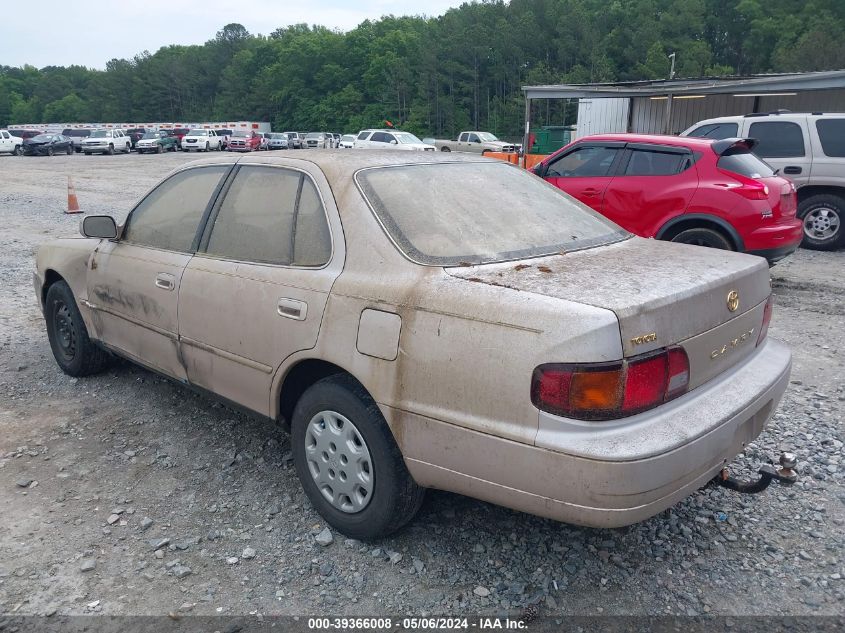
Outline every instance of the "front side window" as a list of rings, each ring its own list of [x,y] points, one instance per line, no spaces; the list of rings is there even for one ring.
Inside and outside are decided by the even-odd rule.
[[[225,165],[194,168],[179,172],[162,183],[141,201],[130,214],[124,231],[123,240],[133,244],[177,252],[190,252],[203,214],[222,177],[230,168]]]
[[[478,135],[474,134],[470,134],[469,137],[469,142],[475,143],[479,143],[480,141]]]
[[[585,146],[574,150],[552,163],[550,165],[546,175],[550,177],[601,177],[608,176],[614,161],[621,148],[607,147]]]
[[[816,122],[816,127],[824,154],[829,157],[845,157],[845,117],[838,119],[818,119]]]
[[[686,166],[690,164],[688,155],[684,154],[645,150],[633,149],[629,160],[624,172],[625,176],[664,176],[677,174]]]
[[[420,164],[364,169],[356,173],[355,180],[385,229],[399,248],[410,260],[427,265],[450,266],[512,260],[578,250],[625,239],[629,233],[532,174],[503,162],[492,161],[488,163],[452,163]]]
[[[805,155],[803,133],[800,126],[796,123],[783,121],[767,121],[754,123],[749,127],[749,136],[758,140],[758,144],[753,149],[754,153],[763,158],[776,158],[801,157]]]
[[[390,135],[383,132],[374,132],[370,140],[374,142],[387,143],[394,139]]]
[[[206,249],[208,254],[232,260],[281,265],[321,266],[330,258],[331,244],[325,212],[313,182],[300,172],[276,167],[244,166],[237,173],[215,218]]]
[[[718,140],[737,137],[738,133],[738,124],[733,122],[727,123],[718,123],[702,125],[689,133],[688,136],[693,137],[708,138]]]

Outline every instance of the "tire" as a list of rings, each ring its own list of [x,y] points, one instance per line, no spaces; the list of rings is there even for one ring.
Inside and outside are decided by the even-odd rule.
[[[363,387],[349,375],[339,374],[320,380],[309,388],[298,401],[292,416],[292,449],[296,470],[304,490],[317,511],[332,527],[352,538],[369,540],[385,536],[399,529],[413,518],[422,503],[425,491],[414,482],[406,467],[401,453],[378,407]],[[334,504],[320,490],[333,481],[346,488],[348,493],[331,493],[338,501]],[[350,455],[362,460],[358,477],[346,475],[354,463],[348,459]],[[358,494],[340,482],[346,482],[347,478],[357,482]],[[320,453],[319,439],[330,444]],[[322,424],[325,436],[313,432]],[[324,477],[325,484],[319,486],[315,477]],[[312,442],[313,453],[306,448],[306,441]],[[312,468],[316,468],[318,475],[312,475]],[[322,454],[328,455],[328,461],[323,460]],[[327,418],[321,416],[331,413]]]
[[[70,288],[65,281],[59,281],[49,286],[44,310],[49,342],[57,363],[64,373],[76,377],[86,376],[100,372],[108,363],[110,359],[109,354],[94,344],[90,339]]]
[[[51,157],[54,156],[54,148],[51,146],[47,148],[47,155]]]
[[[156,153],[159,154],[163,153],[163,149],[162,145],[158,144],[156,147]]]
[[[107,151],[108,155],[114,155],[115,152],[113,144],[110,144]]]
[[[208,142],[206,142],[205,147],[205,152],[209,152],[210,150],[210,146]]]
[[[22,149],[20,145],[16,145],[13,150],[12,154],[15,156],[21,156],[22,154]]]
[[[68,146],[66,150],[66,154],[68,155],[72,155],[74,150],[72,146]]]
[[[451,152],[451,150],[449,147],[443,146],[441,149],[442,152]]]
[[[803,222],[804,235],[801,247],[816,250],[832,250],[845,245],[845,231],[843,231],[843,222],[845,222],[845,198],[830,194],[820,194],[809,197],[799,204],[797,215]]]
[[[130,144],[127,144],[125,149],[125,153],[130,154],[132,150],[132,148]]]
[[[735,250],[730,240],[718,231],[707,228],[693,228],[682,231],[670,240],[673,242],[695,245],[726,250]]]

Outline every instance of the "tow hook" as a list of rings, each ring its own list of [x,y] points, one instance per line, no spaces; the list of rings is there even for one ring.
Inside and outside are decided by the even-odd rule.
[[[731,477],[727,468],[723,468],[715,479],[717,484],[731,490],[742,493],[753,494],[760,493],[770,486],[773,480],[778,480],[781,484],[788,485],[794,484],[799,479],[795,469],[797,465],[797,459],[794,453],[785,452],[780,455],[779,461],[781,468],[777,469],[771,464],[765,464],[758,471],[760,478],[756,481],[740,481]]]

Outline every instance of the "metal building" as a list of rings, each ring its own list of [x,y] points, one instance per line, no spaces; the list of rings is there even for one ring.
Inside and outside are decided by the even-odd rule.
[[[528,147],[532,101],[550,99],[579,99],[576,136],[580,137],[589,134],[619,132],[678,134],[702,119],[784,109],[796,112],[845,112],[845,70],[819,72],[726,77],[587,84],[524,86],[523,91],[526,98],[524,147]]]

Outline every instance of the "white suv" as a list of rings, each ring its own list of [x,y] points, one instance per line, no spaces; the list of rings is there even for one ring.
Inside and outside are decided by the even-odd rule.
[[[10,153],[17,156],[21,154],[23,143],[23,139],[13,135],[7,130],[0,130],[0,153]]]
[[[377,149],[414,150],[421,151],[435,151],[435,146],[425,143],[413,134],[396,130],[381,129],[361,130],[354,142],[354,148]]]
[[[736,137],[751,137],[759,141],[753,151],[795,184],[798,190],[798,217],[804,220],[804,247],[822,250],[831,250],[845,245],[845,140],[845,113],[794,113],[781,111],[773,113],[723,117],[700,121],[682,133],[682,135],[718,139]]]
[[[182,150],[187,151],[194,150],[199,151],[222,150],[222,138],[212,129],[192,129],[182,137]]]

